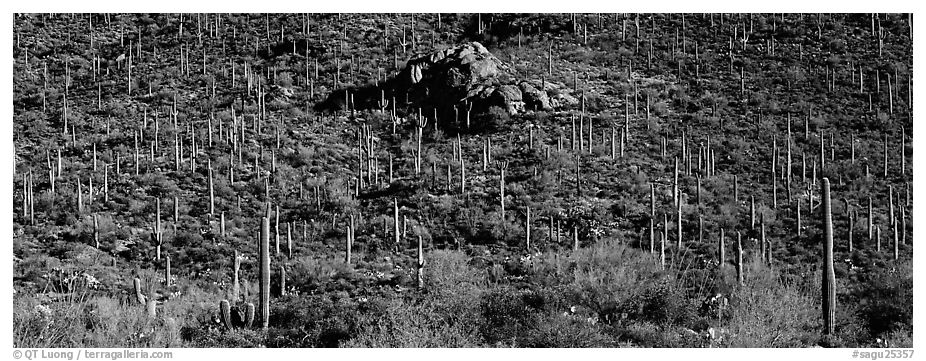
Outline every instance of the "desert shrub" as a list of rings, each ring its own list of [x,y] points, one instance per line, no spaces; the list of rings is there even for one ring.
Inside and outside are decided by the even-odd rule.
[[[878,339],[883,347],[892,348],[913,348],[913,333],[911,328],[900,327],[884,334],[883,337]]]
[[[280,302],[272,303],[270,326],[273,330],[268,341],[270,347],[340,347],[360,333],[362,323],[369,319],[381,319],[386,317],[386,307],[382,299],[361,297],[353,298],[343,291],[336,291],[326,295],[308,295],[304,297],[289,297]]]
[[[278,75],[275,80],[277,85],[285,88],[292,87],[293,83],[293,78],[291,73],[287,72],[283,72]]]
[[[442,250],[435,250],[425,254],[427,264],[425,275],[426,288],[428,293],[426,299],[444,315],[448,318],[450,323],[457,322],[465,323],[476,317],[478,312],[477,305],[485,290],[486,283],[484,270],[472,268],[468,264],[468,258],[463,252]]]
[[[654,102],[652,105],[652,110],[653,114],[659,117],[663,117],[667,115],[669,111],[669,109],[668,104],[664,101],[657,101],[659,102]]]
[[[877,269],[870,273],[869,277],[851,292],[850,297],[859,300],[858,316],[870,333],[870,338],[883,338],[893,333],[895,338],[903,330],[912,330],[913,301],[913,285],[912,268],[908,262],[895,267],[895,270]]]
[[[338,281],[342,279],[353,279],[356,274],[354,268],[340,260],[327,259],[306,256],[295,258],[287,267],[288,276],[291,280],[288,284],[289,287],[294,287],[297,291],[308,293],[315,291],[323,291],[329,288],[338,288],[340,283]]]
[[[386,301],[385,310],[381,315],[363,317],[361,321],[358,335],[345,343],[345,347],[390,347],[475,347],[480,346],[478,336],[467,323],[473,321],[461,322],[446,322],[446,315],[431,302],[418,302],[414,300],[407,300],[399,298]]]
[[[693,316],[692,307],[683,293],[669,281],[664,280],[655,282],[622,302],[619,307],[622,314],[627,314],[627,318],[634,320],[639,320],[660,325],[684,324],[691,320]]]
[[[510,116],[506,110],[497,106],[491,106],[483,113],[477,114],[475,124],[480,129],[487,131],[496,131],[500,130],[511,121]]]
[[[379,304],[381,309],[380,313],[365,315],[359,319],[356,337],[352,339],[345,345],[367,347],[473,347],[479,344],[478,321],[480,316],[479,301],[484,291],[485,280],[482,271],[469,267],[464,253],[439,250],[427,253],[426,284],[426,291],[419,296],[369,300],[370,304]]]
[[[652,348],[681,347],[707,347],[708,343],[704,336],[696,333],[689,329],[656,324],[648,322],[632,322],[625,325],[615,328],[612,332],[618,339],[621,345],[627,346],[646,347]]]
[[[604,347],[613,346],[615,342],[609,337],[602,333],[596,319],[562,313],[548,312],[530,329],[519,343],[519,347],[560,348],[573,348]]]
[[[189,327],[181,329],[181,335],[189,347],[206,348],[212,347],[235,348],[250,348],[265,347],[267,335],[257,329],[236,329],[230,332],[225,331],[217,327],[203,329]]]
[[[527,330],[532,328],[540,321],[541,317],[537,295],[529,291],[518,291],[502,287],[494,290],[485,295],[481,301],[480,306],[482,322],[480,332],[484,341],[491,345],[515,345],[525,335]]]
[[[153,320],[147,318],[143,307],[136,305],[128,305],[116,299],[108,297],[92,297],[84,299],[57,300],[28,296],[14,298],[13,330],[15,347],[164,347],[181,346],[180,327],[177,318],[160,316]]]
[[[608,101],[611,100],[597,94],[593,92],[585,93],[585,104],[587,112],[596,113],[608,108]],[[600,120],[597,124],[601,124]]]
[[[779,282],[772,271],[758,262],[750,262],[747,269],[745,285],[734,292],[730,301],[730,318],[725,327],[728,331],[724,345],[732,347],[799,347],[812,343],[818,336],[820,324],[819,306],[813,303],[813,299],[803,293],[797,286]]]

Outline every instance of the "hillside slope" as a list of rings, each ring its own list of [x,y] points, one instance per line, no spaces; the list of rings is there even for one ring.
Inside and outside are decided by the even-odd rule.
[[[907,14],[479,14],[183,14],[16,15],[14,27],[14,342],[17,347],[137,346],[408,347],[474,346],[577,347],[587,346],[704,347],[910,346],[912,335],[912,35]],[[522,109],[512,113],[513,87],[501,102],[464,100],[429,80],[414,86],[405,81],[407,60],[476,41],[501,62],[507,82],[532,84],[537,96],[565,100],[544,111],[521,86]],[[832,182],[837,290],[836,336],[821,338],[822,215],[820,183],[825,176]],[[228,299],[235,318],[259,299],[261,216],[270,218],[270,325],[223,329],[219,300]],[[147,319],[132,283],[137,277],[148,300],[156,299],[154,320]],[[435,66],[443,83],[467,77]],[[423,290],[418,289],[419,246],[424,256]],[[737,264],[746,275],[737,282]]]

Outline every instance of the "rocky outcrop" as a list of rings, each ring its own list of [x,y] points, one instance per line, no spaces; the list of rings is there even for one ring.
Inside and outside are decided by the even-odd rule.
[[[546,81],[542,86],[540,81],[520,81],[513,76],[509,66],[496,57],[478,42],[472,42],[442,50],[410,60],[397,78],[400,86],[405,85],[412,99],[416,99],[425,104],[450,106],[465,102],[476,104],[483,107],[498,106],[503,108],[513,115],[529,110],[551,110],[579,103],[562,86]]]
[[[517,79],[510,66],[496,57],[478,42],[471,42],[412,58],[396,76],[386,82],[371,86],[340,89],[329,94],[326,100],[316,105],[317,110],[372,109],[381,109],[380,101],[394,99],[396,108],[404,108],[410,113],[421,111],[426,114],[438,113],[440,119],[449,119],[460,114],[453,109],[470,109],[477,114],[487,111],[491,107],[501,107],[512,116],[526,111],[541,110],[550,111],[577,106],[579,101],[570,94],[571,90],[562,84],[540,79]],[[285,91],[276,91],[273,98],[288,99]],[[350,107],[346,104],[349,98],[352,102]]]
[[[579,103],[578,99],[572,96],[566,88],[560,84],[550,82],[532,81],[523,81],[519,83],[522,94],[522,98],[527,109],[533,109],[549,111],[565,107],[575,106]]]

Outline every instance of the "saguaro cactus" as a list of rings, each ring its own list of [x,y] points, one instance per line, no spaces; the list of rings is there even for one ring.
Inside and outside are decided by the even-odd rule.
[[[173,204],[173,219],[175,223],[175,224],[179,224],[180,220],[179,219],[179,197],[175,196],[174,195]]]
[[[889,211],[888,216],[889,214],[889,224],[893,226],[896,222],[894,211],[893,185],[889,185],[888,188],[889,202],[888,200]]]
[[[504,225],[505,217],[505,179],[506,171],[508,167],[509,163],[508,161],[497,161],[496,166],[500,172],[500,178],[499,176],[500,184],[500,199],[501,215],[501,219]]]
[[[881,230],[880,226],[876,226],[875,229],[875,234],[876,252],[880,253],[881,251]]]
[[[853,233],[854,223],[853,214],[850,210],[848,200],[845,200],[846,206],[847,230],[847,236],[848,252],[853,252]]]
[[[719,257],[718,262],[718,268],[722,271],[724,267],[725,259],[725,243],[724,230],[722,227],[720,230],[719,244],[718,257]]]
[[[207,159],[208,163],[208,181],[209,203],[209,214],[214,216],[215,212],[215,196],[214,187],[213,170],[211,164],[211,160]]]
[[[423,238],[419,233],[418,238],[418,251],[416,268],[417,270],[417,284],[419,289],[423,289],[425,284],[424,283],[424,270],[425,262],[423,248]]]
[[[240,268],[240,259],[237,249],[234,252],[233,268],[234,266],[233,278],[232,299],[235,303],[239,300],[240,288],[239,274]]]
[[[680,203],[679,194],[679,170],[678,161],[679,163],[678,157],[675,157],[674,164],[674,177],[672,194],[673,200],[673,205],[677,205]]]
[[[421,162],[422,146],[423,130],[427,127],[428,120],[419,114],[419,115],[416,121],[417,148],[415,164],[415,174],[418,175],[421,170]]]
[[[459,160],[460,162],[460,190],[461,194],[465,194],[466,184],[466,174],[465,161],[463,157],[462,156],[462,152],[461,150],[461,155]]]
[[[156,300],[155,296],[154,287],[150,287],[146,301],[147,301],[146,306],[147,316],[152,319],[156,317]]]
[[[738,230],[737,234],[737,238],[736,253],[737,251],[736,260],[736,265],[737,279],[739,284],[742,285],[744,284],[744,275],[743,252],[741,234]]]
[[[270,217],[262,217],[261,222],[260,247],[259,249],[260,255],[260,286],[259,299],[261,311],[261,326],[265,331],[269,326],[269,316],[270,310],[269,306],[270,292]]]
[[[172,286],[171,285],[171,259],[169,255],[168,254],[165,258],[165,285],[168,287]]]
[[[95,213],[93,216],[93,236],[96,248],[100,248],[100,240],[99,235],[100,237],[99,226],[98,217]]]
[[[659,231],[660,245],[660,258],[659,256],[660,268],[661,270],[665,270],[666,253],[665,252],[666,244],[666,240],[667,236],[663,233]]]
[[[273,231],[274,235],[274,254],[279,256],[280,252],[280,226],[279,228],[280,220],[280,211],[279,204],[277,204],[274,215],[274,227]]]
[[[868,196],[868,217],[867,221],[868,235],[869,240],[872,241],[874,238],[874,230],[873,209],[872,198]]]
[[[766,253],[769,248],[767,243],[766,234],[766,229],[765,224],[764,215],[760,217],[760,243],[761,259],[766,261]]]
[[[900,223],[895,220],[892,225],[893,231],[893,259],[895,260],[899,259],[899,233],[898,228],[899,224]]]
[[[350,264],[351,262],[352,250],[352,246],[354,239],[354,215],[351,214],[349,217],[349,222],[347,231],[346,246],[345,263]]]
[[[580,247],[580,245],[578,233],[578,227],[577,225],[573,225],[572,233],[573,237],[573,251],[577,251]]]
[[[651,254],[655,252],[655,222],[653,218],[651,217],[649,221],[649,243],[650,249],[649,249]]]
[[[682,223],[683,219],[682,210],[682,200],[680,194],[676,202],[677,207],[677,246],[679,250],[681,250],[683,239],[683,228]]]
[[[801,207],[800,202],[799,200],[796,205],[796,226],[797,236],[800,237],[802,236],[801,212]]]
[[[233,326],[231,316],[231,309],[229,301],[223,299],[219,302],[220,316],[221,321],[226,330],[231,331]]]
[[[286,223],[287,229],[287,258],[292,258],[292,222],[288,222]]]
[[[286,296],[286,270],[285,265],[281,265],[280,268],[280,295],[282,296]]]
[[[400,242],[400,238],[399,217],[399,210],[397,198],[394,198],[394,214],[393,218],[394,222],[393,221],[394,229],[394,242],[397,247]]]
[[[141,280],[140,279],[136,277],[133,281],[133,287],[135,294],[137,302],[141,305],[147,304],[146,303],[147,298],[144,294],[142,290],[141,284]]]
[[[834,334],[836,298],[835,291],[835,279],[833,245],[833,233],[832,214],[830,188],[830,183],[828,178],[822,178],[822,197],[823,204],[822,211],[822,215],[824,227],[824,258],[822,286],[823,312],[824,329],[823,333],[825,337],[830,336]]]
[[[253,303],[249,302],[245,305],[246,309],[244,321],[244,327],[246,328],[250,328],[253,324],[253,322],[255,318],[255,306]]]

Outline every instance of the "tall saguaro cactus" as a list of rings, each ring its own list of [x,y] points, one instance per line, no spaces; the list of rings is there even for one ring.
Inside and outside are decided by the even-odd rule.
[[[649,250],[651,254],[655,252],[655,223],[654,218],[651,217],[649,221]]]
[[[262,217],[261,222],[260,247],[260,288],[259,297],[261,317],[261,326],[265,331],[269,326],[269,316],[270,310],[269,306],[270,290],[270,217]]]
[[[274,237],[274,245],[275,255],[280,255],[280,229],[279,225],[280,221],[280,211],[279,204],[277,204],[274,214],[274,226],[273,224],[274,230],[273,229]]]
[[[531,243],[531,213],[530,206],[526,206],[526,217],[525,226],[526,234],[525,238],[526,244],[526,251],[530,253]]]
[[[683,239],[683,228],[682,223],[683,219],[682,210],[682,200],[680,195],[679,195],[676,203],[677,207],[677,246],[679,250],[681,250]]]
[[[419,233],[418,238],[418,243],[417,262],[416,266],[417,272],[417,282],[419,290],[424,288],[424,270],[425,262],[423,248],[423,238]]]
[[[573,227],[572,231],[573,239],[573,251],[577,251],[580,247],[580,243],[578,233],[578,226],[574,224]]]
[[[421,160],[422,148],[423,130],[427,127],[428,120],[419,114],[419,115],[416,121],[417,149],[415,163],[415,174],[418,175],[421,170]]]
[[[871,242],[874,238],[874,228],[873,211],[872,198],[868,196],[868,216],[867,221],[868,237]]]
[[[208,166],[208,180],[209,202],[209,214],[214,216],[215,212],[215,198],[214,185],[213,170],[211,164],[211,160],[207,159]]]
[[[504,225],[505,217],[505,181],[506,171],[508,167],[509,163],[508,161],[497,161],[496,166],[500,172],[499,181],[500,179],[500,199],[501,215],[501,219]]]
[[[397,198],[394,198],[394,214],[393,221],[394,229],[394,241],[396,248],[400,242],[400,238],[399,217],[399,210]]]
[[[235,302],[239,301],[240,287],[239,273],[240,271],[240,258],[237,250],[234,251],[233,270],[233,276],[232,301]]]
[[[286,270],[285,265],[281,265],[280,268],[280,296],[286,296]]]
[[[895,221],[891,222],[893,223],[892,227],[893,231],[893,259],[895,260],[899,259],[899,234],[898,230],[899,222]]]
[[[465,194],[466,186],[466,172],[465,161],[462,155],[462,151],[461,149],[459,161],[460,161],[460,192],[461,194]]]
[[[171,285],[171,260],[170,255],[166,255],[165,270],[165,285],[168,287],[172,286]]]
[[[95,246],[95,247],[99,249],[100,247],[100,238],[99,225],[98,218],[97,214],[93,214],[93,235]]]
[[[760,257],[763,261],[767,259],[766,253],[770,248],[767,243],[766,234],[765,220],[764,215],[760,217],[760,253],[761,251]]]
[[[665,270],[666,257],[666,253],[665,252],[667,235],[662,232],[659,232],[660,244],[660,254],[659,258],[660,268],[661,270]]]
[[[823,204],[822,211],[822,215],[824,227],[824,258],[822,286],[823,312],[824,329],[823,333],[825,337],[830,336],[834,334],[835,310],[836,297],[835,292],[835,279],[833,245],[833,230],[831,200],[830,189],[830,183],[828,178],[823,178],[821,183],[822,187],[822,197]]]
[[[718,268],[723,272],[725,260],[725,241],[724,230],[722,227],[720,230],[719,244],[718,257],[719,257],[718,262]]]
[[[744,269],[743,258],[742,237],[741,232],[737,232],[736,257],[736,269],[738,284],[743,285],[744,283]]]
[[[352,247],[354,239],[354,227],[355,229],[354,220],[354,216],[352,213],[349,217],[349,222],[347,231],[346,246],[345,261],[347,264],[351,264],[352,252]]]

